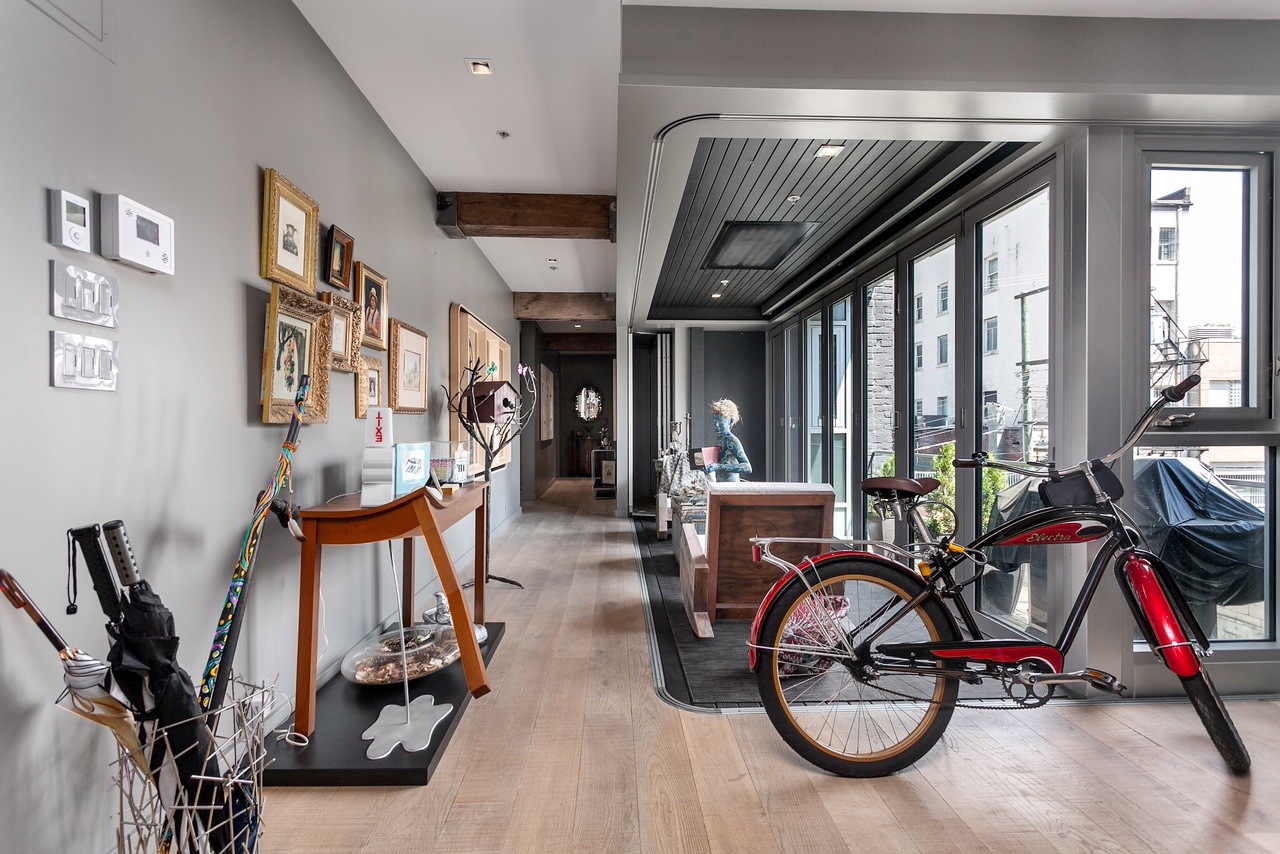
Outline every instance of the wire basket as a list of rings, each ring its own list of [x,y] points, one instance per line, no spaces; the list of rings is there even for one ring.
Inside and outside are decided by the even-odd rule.
[[[232,682],[229,702],[217,712],[143,732],[141,757],[121,749],[114,767],[114,783],[119,795],[118,854],[256,854],[262,831],[262,777],[266,762],[265,737],[267,719],[278,697],[275,687]]]

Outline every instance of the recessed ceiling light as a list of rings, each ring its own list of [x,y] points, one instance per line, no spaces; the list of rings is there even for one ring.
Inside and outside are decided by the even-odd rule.
[[[720,279],[720,284],[725,285],[729,284],[731,280],[727,279],[722,279],[721,281]]]
[[[575,323],[574,326],[574,328],[581,328],[582,326],[583,325],[579,323]]]
[[[492,67],[491,60],[478,58],[468,58],[464,59],[469,71],[472,75],[483,76],[488,76],[494,73]]]
[[[511,134],[504,130],[495,131],[499,137],[504,140],[510,138]]]
[[[787,203],[793,205],[799,202],[802,197],[798,195],[791,195],[786,198]]]
[[[835,157],[840,154],[844,149],[844,145],[821,145],[816,153],[814,157],[823,158]]]
[[[710,298],[717,299],[721,298],[722,294],[720,293],[712,293]]]

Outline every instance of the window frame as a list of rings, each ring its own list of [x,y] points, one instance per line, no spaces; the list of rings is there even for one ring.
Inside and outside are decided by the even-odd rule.
[[[1185,445],[1189,435],[1199,435],[1214,443],[1247,444],[1256,434],[1280,430],[1275,407],[1280,389],[1280,366],[1275,359],[1280,350],[1280,330],[1275,329],[1274,314],[1277,285],[1272,276],[1277,238],[1273,199],[1279,198],[1275,162],[1280,149],[1280,140],[1236,138],[1218,140],[1153,136],[1136,138],[1135,213],[1138,223],[1134,252],[1140,258],[1133,304],[1140,318],[1150,316],[1152,269],[1156,262],[1158,236],[1152,233],[1151,198],[1151,173],[1153,169],[1246,169],[1247,206],[1244,215],[1247,243],[1243,260],[1247,290],[1243,297],[1242,350],[1242,393],[1247,388],[1252,398],[1250,406],[1236,407],[1194,406],[1195,418],[1179,431],[1152,430],[1144,439],[1144,445]],[[1150,387],[1150,346],[1141,348],[1133,376]]]
[[[941,283],[937,287],[937,301],[938,307],[937,314],[940,316],[950,313],[950,281]]]
[[[983,318],[983,354],[985,355],[997,353],[999,349],[999,329],[998,327],[999,315]],[[994,335],[994,345],[992,341]]]
[[[992,292],[999,289],[999,253],[994,253],[983,258],[983,262],[985,269],[983,271],[983,292]],[[991,270],[993,263],[995,267],[996,274],[993,280],[991,274]]]
[[[950,364],[950,350],[949,333],[945,333],[937,336],[937,350],[936,354],[937,358],[936,366],[945,366]]]

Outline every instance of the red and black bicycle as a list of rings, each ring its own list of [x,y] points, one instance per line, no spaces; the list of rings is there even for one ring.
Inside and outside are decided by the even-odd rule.
[[[930,534],[921,508],[937,480],[876,477],[861,483],[878,512],[908,520],[917,540],[905,549],[888,543],[772,537],[753,539],[756,557],[785,571],[763,600],[752,627],[749,654],[765,709],[778,732],[803,758],[834,774],[865,778],[893,773],[919,760],[942,736],[958,703],[959,685],[993,681],[1003,685],[1008,705],[1026,708],[1045,704],[1060,684],[1084,683],[1118,694],[1125,689],[1114,676],[1092,668],[1064,673],[1064,661],[1107,569],[1112,569],[1139,628],[1153,652],[1180,679],[1206,729],[1231,770],[1242,775],[1250,768],[1250,756],[1200,660],[1210,644],[1165,564],[1147,548],[1135,523],[1116,503],[1124,491],[1109,465],[1133,448],[1166,403],[1179,400],[1200,381],[1196,375],[1161,393],[1120,448],[1109,456],[1064,469],[1036,468],[987,459],[985,453],[956,463],[956,467],[994,467],[1041,480],[1040,497],[1046,506],[999,525],[965,546]],[[1103,539],[1056,643],[984,637],[963,594],[986,570],[985,547],[1080,543]],[[824,542],[837,548],[794,565],[770,553],[777,542]],[[957,583],[954,569],[967,560],[978,567],[971,578]]]

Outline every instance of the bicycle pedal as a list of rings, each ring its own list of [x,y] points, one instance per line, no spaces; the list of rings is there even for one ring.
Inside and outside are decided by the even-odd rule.
[[[1088,682],[1098,688],[1119,694],[1126,690],[1125,686],[1115,677],[1105,672],[1092,668],[1086,668],[1082,673]]]

